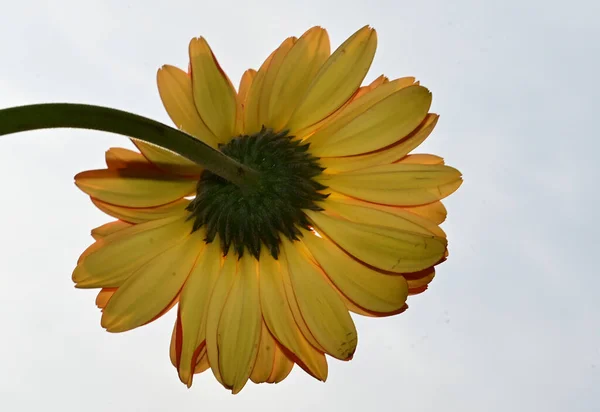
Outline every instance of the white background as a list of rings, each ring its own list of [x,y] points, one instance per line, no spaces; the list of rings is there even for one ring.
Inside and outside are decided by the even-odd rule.
[[[314,24],[327,27],[334,47],[366,23],[378,29],[379,49],[367,81],[383,73],[392,77],[414,75],[434,92],[433,111],[442,114],[435,132],[417,152],[435,152],[464,173],[465,183],[446,203],[450,214],[444,228],[450,237],[450,256],[427,293],[410,299],[407,313],[388,319],[356,318],[360,345],[352,363],[331,361],[328,383],[319,383],[296,368],[281,385],[249,385],[236,397],[219,386],[209,372],[197,377],[191,390],[184,388],[167,358],[173,312],[148,326],[123,334],[109,334],[100,327],[93,291],[74,290],[70,277],[80,252],[92,241],[88,231],[109,220],[73,184],[73,176],[81,170],[103,167],[103,153],[109,146],[130,145],[122,136],[61,129],[0,137],[0,411],[235,411],[367,411],[596,411],[600,402],[600,312],[598,267],[598,130],[600,7],[598,1],[477,1],[473,0],[387,1],[329,0],[236,2],[232,1],[4,1],[0,14],[0,107],[51,101],[85,102],[116,107],[168,122],[155,85],[156,69],[166,62],[187,68],[187,45],[191,37],[205,35],[224,68],[236,84],[245,68],[256,67],[286,36],[299,35]]]

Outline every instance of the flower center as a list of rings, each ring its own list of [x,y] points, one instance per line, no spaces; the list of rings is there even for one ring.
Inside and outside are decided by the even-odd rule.
[[[260,172],[260,181],[256,188],[241,188],[207,170],[203,172],[198,183],[196,196],[186,209],[191,212],[190,219],[194,219],[193,232],[206,225],[206,243],[212,242],[218,233],[222,250],[225,256],[232,246],[240,257],[246,248],[257,260],[263,245],[268,249],[273,257],[277,260],[282,235],[291,240],[297,240],[301,235],[300,228],[309,228],[309,223],[303,209],[322,210],[315,202],[322,200],[328,196],[320,192],[327,187],[312,179],[324,170],[318,163],[319,159],[308,152],[308,145],[294,140],[286,132],[276,133],[269,129],[264,128],[258,133],[250,136],[246,135],[233,138],[230,142],[220,147],[221,152],[241,163]]]

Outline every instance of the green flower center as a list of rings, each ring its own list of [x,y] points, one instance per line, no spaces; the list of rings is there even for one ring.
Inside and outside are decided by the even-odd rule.
[[[301,235],[300,228],[310,228],[309,223],[303,209],[322,210],[315,202],[325,199],[328,196],[320,192],[326,187],[312,179],[324,171],[317,159],[308,152],[308,145],[292,139],[286,132],[275,133],[269,128],[251,136],[245,135],[234,138],[219,149],[225,154],[243,164],[260,172],[260,180],[257,188],[243,189],[206,170],[202,174],[197,186],[197,194],[186,210],[191,211],[190,219],[194,219],[193,232],[204,226],[206,227],[206,243],[212,242],[218,233],[224,256],[228,253],[232,245],[239,256],[243,255],[246,248],[257,260],[263,244],[277,260],[282,235],[291,240],[297,240]]]

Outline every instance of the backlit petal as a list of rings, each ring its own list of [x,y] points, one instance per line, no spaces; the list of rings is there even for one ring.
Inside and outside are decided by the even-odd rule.
[[[424,121],[408,136],[390,146],[375,152],[361,155],[342,157],[330,157],[320,159],[320,164],[326,168],[325,173],[331,174],[366,168],[385,164],[389,164],[401,159],[421,144],[430,134],[433,130],[439,118],[438,115],[430,113],[426,117]]]
[[[147,167],[151,164],[142,154],[132,150],[117,147],[113,147],[106,151],[105,156],[106,165],[110,169],[114,169],[125,168],[134,166]]]
[[[206,323],[210,298],[215,284],[218,278],[221,264],[221,250],[218,242],[212,242],[204,247],[180,295],[179,314],[182,335],[181,352],[178,368],[181,381],[190,387],[192,378],[197,361],[194,357],[196,350],[206,340]]]
[[[362,82],[367,73],[373,59],[377,43],[376,31],[366,26],[356,32],[339,47],[322,66],[312,82],[306,94],[293,114],[287,126],[293,135],[299,130],[316,123],[328,116],[336,110],[354,94]]]
[[[139,269],[120,286],[103,311],[102,326],[110,332],[121,332],[138,327],[154,319],[160,314],[171,304],[180,291],[194,265],[196,258],[204,243],[204,233],[198,231],[184,239],[154,258]]]
[[[268,381],[274,366],[276,346],[275,340],[264,323],[261,326],[260,340],[256,360],[250,378],[255,383],[263,383]]]
[[[100,239],[87,249],[94,249],[89,253],[84,252],[84,256],[79,262],[72,275],[73,280],[78,288],[119,287],[130,277],[132,273],[191,232],[192,223],[182,218],[167,218],[131,226]]]
[[[128,168],[126,169],[106,169],[85,171],[75,176],[75,183],[85,193],[104,202],[121,206],[136,207],[150,207],[162,205],[176,201],[195,192],[197,180],[165,174],[157,170],[149,169]]]
[[[431,104],[431,94],[426,88],[416,85],[401,87],[395,84],[398,80],[381,86],[351,103],[332,121],[315,132],[308,140],[311,144],[311,152],[317,156],[322,157],[358,155],[380,149],[390,145],[407,135],[417,128],[425,118]],[[401,88],[390,94],[385,94],[396,86]]]
[[[326,31],[319,27],[313,27],[301,36],[284,58],[269,89],[264,89],[269,95],[265,125],[277,131],[282,130],[301,100],[305,95],[311,82],[330,54],[330,48],[329,39]]]
[[[218,278],[213,289],[208,308],[206,323],[206,345],[209,363],[216,379],[224,385],[220,365],[220,358],[218,342],[218,331],[223,309],[226,303],[227,298],[237,274],[237,267],[239,263],[237,257],[230,253],[224,258]],[[214,239],[213,243],[219,244],[218,239]]]
[[[407,224],[406,230],[358,223],[330,216],[322,212],[305,211],[319,233],[323,233],[351,255],[364,262],[379,269],[398,273],[413,272],[421,270],[436,264],[443,256],[446,249],[446,239],[435,236],[412,232],[414,226]]]
[[[221,143],[225,143],[233,136],[235,128],[237,105],[237,94],[232,84],[219,65],[213,53],[205,39],[201,37],[192,39],[189,46],[189,54],[192,72],[193,94],[195,105],[203,121]]]
[[[324,355],[313,348],[306,339],[298,327],[288,301],[280,261],[276,261],[267,253],[263,252],[259,261],[260,273],[260,295],[262,312],[266,324],[269,330],[277,340],[298,358],[304,368],[308,370],[310,374],[320,380],[325,380],[327,376],[327,365]]]
[[[428,154],[411,154],[403,158],[398,161],[399,163],[408,164],[424,164],[439,165],[443,165],[444,161],[442,157],[436,155]]]
[[[357,333],[353,322],[343,302],[338,294],[329,284],[320,268],[308,259],[301,242],[292,243],[286,239],[282,241],[284,253],[293,287],[303,317],[315,338],[328,354],[342,360],[347,360],[351,358],[356,348],[357,340]]]
[[[244,130],[244,114],[248,93],[252,83],[257,74],[256,70],[249,69],[244,72],[241,78],[237,96],[238,104],[238,110],[236,116],[236,135],[243,134]]]
[[[411,206],[416,206],[434,202],[444,198],[454,192],[462,183],[461,172],[451,167],[443,165],[424,165],[396,163],[385,165],[377,166],[366,169],[332,175],[322,175],[317,178],[323,184],[341,193],[371,202],[390,205]]]
[[[143,208],[135,208],[113,205],[93,198],[91,199],[95,206],[105,213],[122,221],[132,223],[139,223],[175,216],[181,216],[188,213],[184,209],[189,205],[190,201],[186,199],[180,199],[168,204],[153,207]]]
[[[328,213],[332,212],[336,215],[355,222],[378,226],[390,227],[425,235],[432,235],[443,238],[447,236],[441,228],[429,220],[421,216],[414,214],[402,207],[398,207],[374,204],[332,193],[328,198],[326,202],[322,202],[320,206],[325,207]]]
[[[217,340],[219,355],[219,368],[224,386],[231,389],[234,394],[239,392],[244,386],[249,378],[256,359],[260,337],[261,323],[257,261],[253,256],[246,254],[239,259],[238,272],[233,282],[226,301],[223,307],[219,323]]]
[[[104,309],[108,303],[110,299],[114,294],[116,292],[117,288],[104,288],[102,289],[101,289],[97,296],[95,303],[99,309]]]
[[[407,281],[401,276],[388,275],[377,272],[353,259],[328,239],[320,238],[313,233],[304,230],[302,240],[327,275],[341,292],[355,304],[369,311],[380,313],[395,312],[404,306],[408,293]]]
[[[288,376],[292,369],[294,364],[284,353],[281,348],[279,344],[276,343],[273,366],[271,373],[267,381],[269,383],[278,383],[284,380]]]
[[[115,233],[123,229],[127,228],[131,226],[129,223],[118,220],[118,221],[109,222],[96,228],[91,231],[91,236],[95,239],[93,240],[98,240],[103,238],[113,233]]]
[[[267,108],[262,106],[265,99],[263,92],[268,82],[268,77],[273,77],[271,73],[277,68],[278,69],[283,59],[296,41],[296,37],[289,37],[283,41],[279,47],[266,59],[259,69],[249,89],[244,108],[244,132],[250,135],[259,132],[264,125],[266,113],[263,114]]]

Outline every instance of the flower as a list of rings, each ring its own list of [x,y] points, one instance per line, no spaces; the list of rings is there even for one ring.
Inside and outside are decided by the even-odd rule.
[[[318,380],[327,380],[326,354],[341,360],[351,360],[357,346],[357,332],[349,312],[376,317],[393,315],[405,311],[407,295],[423,292],[434,276],[434,267],[447,257],[447,239],[440,226],[447,214],[440,200],[461,186],[461,172],[445,165],[438,155],[410,154],[432,131],[439,117],[429,112],[432,94],[411,77],[390,80],[383,76],[361,87],[375,54],[377,38],[373,28],[362,27],[331,54],[327,31],[314,26],[299,38],[289,37],[268,57],[258,71],[248,70],[243,74],[237,93],[203,37],[191,40],[189,73],[168,65],[158,70],[157,81],[162,102],[176,126],[261,174],[257,188],[239,187],[173,153],[135,140],[139,152],[114,147],[106,152],[106,169],[78,173],[76,183],[100,210],[118,219],[91,231],[96,241],[83,253],[72,276],[78,288],[101,288],[96,303],[103,311],[101,325],[111,332],[122,332],[145,325],[177,305],[177,318],[171,341],[170,356],[182,382],[190,387],[194,374],[211,368],[217,380],[237,394],[250,378],[253,382],[281,382],[290,372],[294,363]]]

